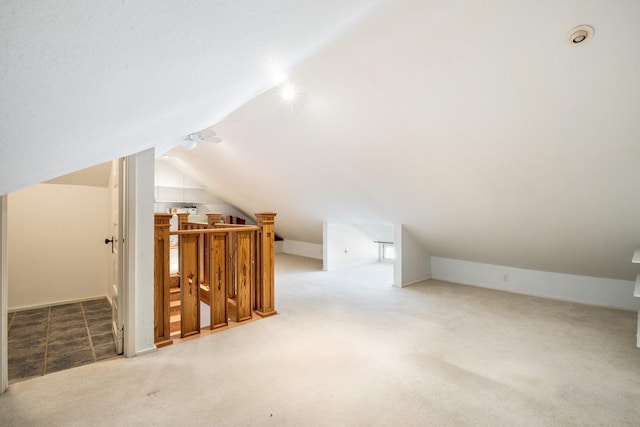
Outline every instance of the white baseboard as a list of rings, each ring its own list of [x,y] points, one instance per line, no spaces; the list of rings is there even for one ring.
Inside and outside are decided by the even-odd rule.
[[[411,283],[406,283],[399,285],[398,285],[394,283],[393,286],[401,288],[403,288],[414,285],[420,283],[422,283],[429,280],[431,278],[424,278],[426,279],[422,279],[410,282]],[[395,269],[395,266],[394,267]]]
[[[586,304],[630,310],[640,310],[640,300],[633,297],[634,282],[621,280],[547,272],[471,262],[437,257],[431,257],[431,271],[433,279],[523,294]]]
[[[136,357],[141,356],[152,353],[158,351],[158,348],[154,346],[149,348],[136,351],[135,355]]]
[[[11,308],[7,311],[12,312],[16,312],[29,310],[53,306],[77,303],[98,299],[105,298],[111,303],[107,295],[102,295],[98,296],[76,299],[66,300],[46,303],[33,305],[29,306]]]

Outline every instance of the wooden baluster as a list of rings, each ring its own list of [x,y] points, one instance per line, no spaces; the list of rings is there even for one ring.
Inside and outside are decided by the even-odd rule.
[[[236,296],[237,256],[237,237],[235,232],[228,232],[228,245],[227,256],[229,261],[228,272],[229,276],[228,285],[228,292],[227,297],[235,301]]]
[[[262,289],[261,285],[262,281],[262,265],[261,261],[262,257],[261,253],[262,231],[261,229],[257,231],[256,230],[254,235],[255,239],[254,254],[254,263],[255,267],[254,272],[254,292],[253,290],[254,297],[253,306],[253,310],[257,312],[262,310],[261,306],[262,296]]]
[[[257,231],[255,230],[250,232],[251,236],[251,287],[251,309],[252,313],[256,310],[257,286],[258,280],[257,282],[258,275],[257,277],[258,266],[256,254],[257,254]]]
[[[209,234],[211,251],[210,254],[210,263],[211,267],[210,276],[210,286],[211,330],[228,325],[227,306],[227,243],[228,233],[222,234]]]
[[[274,227],[276,212],[262,212],[256,213],[257,225],[263,230],[258,233],[259,237],[258,249],[257,252],[259,256],[258,263],[259,278],[256,304],[257,308],[256,312],[263,317],[277,314],[275,307],[275,295],[274,291],[275,271],[274,259],[275,243],[275,232]]]
[[[212,247],[212,239],[210,235],[203,239],[204,244],[204,248],[203,252],[204,256],[203,261],[204,269],[202,272],[203,281],[204,281],[206,285],[213,286],[211,255]],[[207,213],[207,228],[211,229],[216,227],[216,224],[219,224],[221,216],[221,213]],[[213,329],[213,322],[210,327]]]
[[[157,347],[168,345],[173,342],[170,338],[169,292],[170,286],[169,233],[171,214],[159,214],[155,214],[154,227],[154,342]]]
[[[214,282],[213,282],[215,274],[213,270],[212,263],[213,237],[212,235],[208,235],[205,240],[204,257],[204,277],[210,287],[213,287]],[[207,213],[207,228],[211,229],[215,227],[216,222],[216,218],[220,218],[221,214],[215,213]],[[211,322],[211,329],[214,329],[214,324]],[[213,310],[211,310],[211,315],[213,320]]]
[[[181,283],[181,337],[186,337],[200,332],[199,282],[199,255],[198,251],[199,247],[200,234],[186,234],[180,236],[180,261]]]
[[[200,234],[198,241],[198,266],[199,264],[198,277],[199,278],[198,287],[202,283],[206,286],[208,286],[209,276],[208,261],[208,257],[205,255],[208,251],[208,247],[207,240],[205,234]],[[206,224],[195,228],[202,229],[207,228]]]
[[[251,302],[251,294],[253,274],[252,260],[253,256],[252,237],[253,233],[250,231],[240,231],[236,233],[237,237],[237,273],[236,271],[237,283],[236,316],[238,322],[251,319],[251,313],[252,309]]]

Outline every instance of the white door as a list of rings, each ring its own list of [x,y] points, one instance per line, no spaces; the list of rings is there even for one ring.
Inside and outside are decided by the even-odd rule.
[[[111,215],[111,241],[108,239],[104,241],[111,244],[111,285],[108,292],[112,307],[112,330],[117,353],[122,355],[123,351],[124,331],[123,316],[124,280],[124,263],[125,257],[124,250],[125,222],[124,218],[125,204],[125,163],[126,159],[123,158],[113,161],[112,173],[110,181]]]

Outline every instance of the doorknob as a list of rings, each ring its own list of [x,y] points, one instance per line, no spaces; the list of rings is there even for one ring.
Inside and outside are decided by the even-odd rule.
[[[113,254],[114,252],[114,242],[117,242],[117,239],[114,239],[113,235],[111,239],[105,238],[104,243],[107,244],[111,243],[111,250]]]

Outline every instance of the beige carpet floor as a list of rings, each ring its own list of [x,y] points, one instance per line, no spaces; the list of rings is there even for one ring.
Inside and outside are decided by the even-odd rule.
[[[392,287],[392,272],[388,264],[333,272],[321,272],[321,262],[287,255],[277,255],[276,284],[278,316],[161,349],[142,357],[105,361],[13,384],[0,399],[0,426],[94,426],[440,426],[529,426],[640,425],[640,349],[635,347],[636,313],[548,300],[430,280],[404,289]]]

